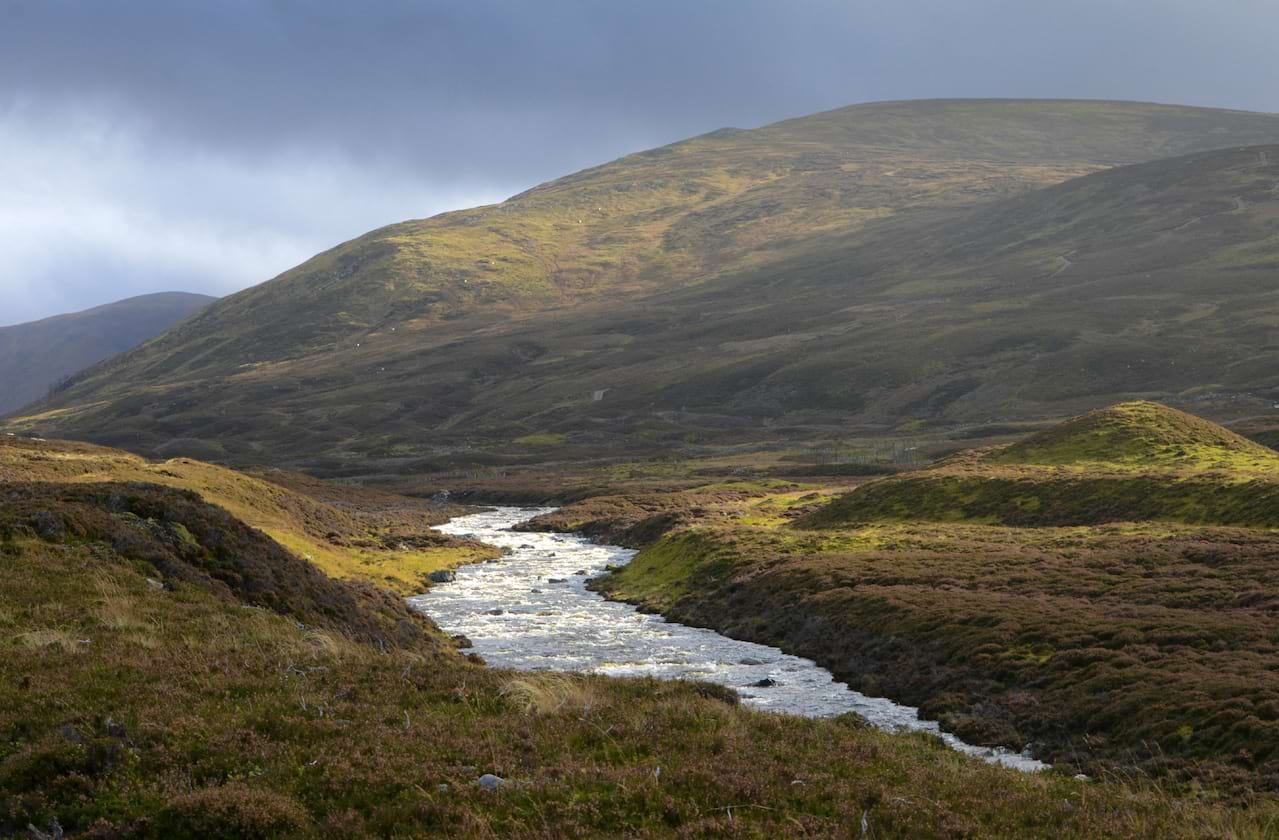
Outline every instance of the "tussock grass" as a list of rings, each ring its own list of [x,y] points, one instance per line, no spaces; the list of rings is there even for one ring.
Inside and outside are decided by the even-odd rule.
[[[526,714],[543,715],[566,713],[588,716],[600,703],[599,693],[588,678],[567,674],[541,674],[513,679],[502,687],[501,695]]]
[[[925,738],[893,736],[850,723],[775,716],[735,707],[731,693],[717,687],[652,680],[511,673],[477,666],[461,658],[393,596],[309,574],[308,567],[252,529],[176,490],[117,486],[9,486],[0,520],[5,572],[0,578],[0,608],[12,614],[0,666],[0,837],[58,821],[69,833],[135,837],[372,836],[560,837],[565,836],[840,836],[865,818],[876,837],[1200,837],[1225,825],[1260,833],[1275,811],[1263,801],[1233,814],[1222,804],[1170,798],[1116,783],[1081,784],[1053,773],[1031,778],[965,758]],[[117,602],[123,592],[144,608],[150,647],[133,643],[134,630],[106,628],[95,606]],[[40,510],[57,512],[67,529],[58,541],[34,538],[29,529]],[[488,771],[508,780],[496,793],[480,789],[475,780]],[[160,566],[165,569],[165,590],[146,587]],[[64,642],[91,637],[90,656]]]
[[[115,630],[132,630],[144,627],[146,623],[142,615],[134,595],[125,588],[116,578],[101,573],[93,580],[98,593],[96,615],[105,627]]]
[[[65,653],[76,654],[86,649],[80,638],[68,630],[55,628],[44,628],[24,632],[16,635],[14,639],[25,648],[33,650],[41,650],[51,648],[57,648]]]

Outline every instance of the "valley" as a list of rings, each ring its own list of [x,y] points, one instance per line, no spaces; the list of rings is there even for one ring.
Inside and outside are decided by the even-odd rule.
[[[1279,115],[1101,100],[965,99],[867,103],[748,129],[725,128],[569,174],[493,204],[382,226],[205,307],[62,379],[0,421],[0,837],[747,837],[1279,837],[1279,497]]]
[[[81,444],[9,440],[5,461],[40,473],[4,475],[0,513],[0,651],[0,831],[12,835],[49,826],[88,837],[244,837],[451,833],[479,836],[551,837],[579,833],[775,836],[780,832],[830,835],[863,824],[888,837],[1020,836],[1137,837],[1264,836],[1279,814],[1264,796],[1245,809],[1212,795],[1170,803],[1170,790],[1140,779],[1080,781],[1058,772],[1025,774],[960,754],[927,735],[882,733],[852,714],[821,720],[749,710],[724,686],[687,681],[515,672],[488,666],[386,588],[378,565],[362,563],[363,574],[337,579],[207,498],[228,498],[229,471],[184,460],[156,462]],[[390,536],[402,528],[392,497],[292,480],[275,493],[295,507],[298,525]],[[414,519],[447,516],[447,510],[416,510]],[[136,481],[139,471],[161,476],[166,483]],[[323,511],[338,500],[346,521]]]

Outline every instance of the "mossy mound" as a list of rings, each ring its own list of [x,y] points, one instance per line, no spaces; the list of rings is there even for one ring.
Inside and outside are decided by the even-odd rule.
[[[1268,467],[1279,469],[1279,453],[1239,435],[1213,422],[1154,402],[1132,401],[1093,411],[1053,427],[987,456],[984,460],[996,464],[1104,464],[1215,468]]]
[[[832,528],[877,521],[981,522],[1017,526],[1073,526],[1128,521],[1155,521],[1279,528],[1279,454],[1205,419],[1150,402],[1128,402],[1085,414],[996,451],[963,453],[933,468],[871,483],[796,521],[798,528]]]

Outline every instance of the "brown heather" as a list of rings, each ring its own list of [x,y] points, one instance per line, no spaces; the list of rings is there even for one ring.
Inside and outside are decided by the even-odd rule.
[[[1028,776],[965,758],[922,736],[894,736],[866,728],[854,719],[815,721],[746,711],[719,687],[656,681],[512,674],[471,663],[446,645],[428,622],[371,587],[333,580],[227,513],[180,489],[120,483],[66,484],[10,481],[0,493],[0,834],[20,837],[57,819],[70,836],[183,838],[420,836],[505,837],[619,836],[858,837],[863,822],[875,837],[1267,837],[1279,827],[1279,811],[1263,800],[1247,809],[1176,797],[1147,782],[1077,782],[1056,773]],[[508,780],[494,793],[475,784],[486,771]]]

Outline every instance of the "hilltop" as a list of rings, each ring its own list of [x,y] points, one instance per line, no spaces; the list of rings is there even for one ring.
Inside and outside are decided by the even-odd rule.
[[[1279,453],[1197,416],[1149,401],[1134,401],[1093,411],[1030,436],[987,456],[984,461],[996,464],[1092,465],[1099,467],[1162,467],[1188,469],[1246,470],[1263,469],[1279,474]]]
[[[339,246],[263,285],[229,297],[144,347],[85,372],[52,399],[9,421],[12,429],[90,439],[154,454],[176,439],[200,441],[200,456],[235,463],[268,461],[328,473],[387,477],[451,467],[662,453],[696,444],[811,439],[852,427],[883,432],[924,425],[944,429],[1001,419],[1050,417],[1131,396],[1199,399],[1239,417],[1259,412],[1269,388],[1266,311],[1279,154],[1261,144],[1279,142],[1279,116],[1128,103],[972,100],[861,105],[747,131],[723,131],[635,155],[540,186],[500,204],[391,226]]]
[[[71,375],[97,362],[135,346],[163,332],[216,299],[205,295],[176,292],[167,292],[134,297],[75,313],[65,314],[27,323],[0,327],[0,415],[41,398]]]
[[[1001,449],[964,453],[925,469],[872,482],[797,521],[795,526],[821,528],[881,520],[904,521],[994,522],[1011,525],[1092,525],[1110,522],[1158,520],[1208,524],[1279,527],[1279,454],[1203,419],[1150,402],[1132,402],[1090,412]]]

